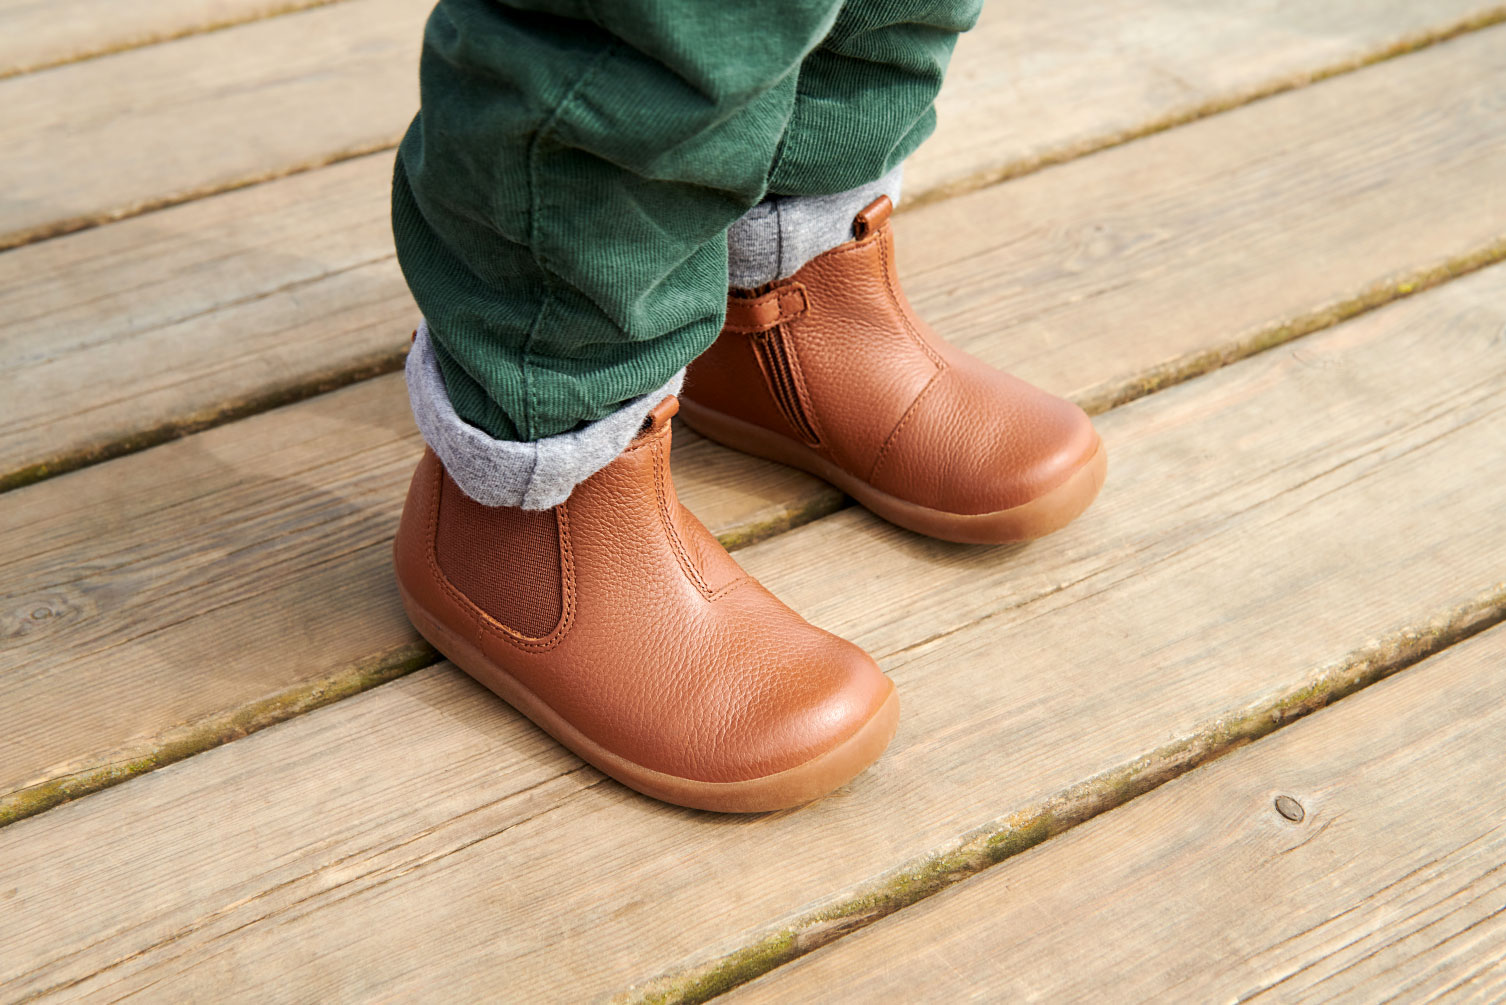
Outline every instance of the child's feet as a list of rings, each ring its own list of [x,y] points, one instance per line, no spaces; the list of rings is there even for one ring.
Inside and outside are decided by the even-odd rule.
[[[861,649],[807,623],[744,572],[699,521],[677,502],[669,472],[670,421],[676,402],[667,397],[623,455],[576,487],[568,500],[548,511],[487,507],[465,497],[430,450],[414,475],[395,544],[397,578],[409,617],[437,649],[588,762],[634,789],[669,802],[710,810],[745,812],[781,809],[812,800],[845,783],[878,757],[895,732],[899,705],[892,683]]]
[[[817,256],[791,277],[753,291],[732,291],[724,331],[710,349],[690,365],[683,397],[683,417],[696,431],[728,446],[802,468],[836,485],[880,516],[917,532],[953,541],[987,543],[1035,538],[1058,529],[1080,515],[1097,495],[1106,474],[1106,453],[1089,419],[1076,405],[990,367],[944,342],[912,312],[894,273],[890,199],[882,196],[855,218],[856,239]]]

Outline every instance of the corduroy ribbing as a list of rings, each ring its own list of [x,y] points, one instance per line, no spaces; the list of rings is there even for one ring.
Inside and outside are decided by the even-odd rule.
[[[451,405],[426,324],[421,324],[406,361],[405,375],[412,411],[422,436],[459,488],[471,499],[486,506],[545,510],[567,499],[574,487],[614,460],[640,430],[650,411],[668,396],[678,394],[684,379],[683,369],[657,390],[628,402],[605,417],[568,432],[528,442],[496,439],[460,418]]]
[[[633,399],[665,384],[715,339],[722,325],[728,279],[727,228],[769,195],[821,197],[868,185],[892,170],[931,132],[932,107],[956,33],[973,23],[982,0],[739,0],[617,0],[605,5],[572,0],[439,0],[426,29],[420,66],[421,110],[400,145],[393,184],[393,224],[399,263],[425,318],[452,407],[463,421],[498,440],[536,441],[606,417]]]

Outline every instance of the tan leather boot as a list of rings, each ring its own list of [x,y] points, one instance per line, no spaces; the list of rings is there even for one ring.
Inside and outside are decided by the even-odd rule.
[[[817,798],[849,780],[879,756],[895,732],[899,707],[893,684],[861,649],[806,622],[744,572],[699,521],[678,503],[669,474],[670,419],[677,401],[668,397],[651,415],[644,431],[618,459],[576,487],[567,502],[545,511],[485,507],[467,498],[428,451],[413,478],[395,544],[396,571],[403,602],[415,626],[439,651],[592,765],[636,790],[672,803],[709,810],[748,812],[785,808]]]
[[[688,370],[681,415],[698,432],[728,446],[806,470],[834,484],[881,517],[920,533],[958,542],[991,543],[1034,538],[1060,528],[1086,510],[1104,481],[1107,454],[1082,409],[989,366],[942,341],[910,308],[895,274],[889,199],[882,196],[856,216],[853,240],[812,259],[792,277],[753,291],[732,291],[723,334]]]

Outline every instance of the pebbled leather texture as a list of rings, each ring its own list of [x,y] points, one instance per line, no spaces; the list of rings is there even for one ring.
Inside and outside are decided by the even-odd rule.
[[[523,564],[503,560],[517,522],[511,510],[446,506],[459,493],[432,452],[426,452],[413,477],[394,547],[398,580],[424,615],[464,639],[581,733],[610,752],[656,772],[704,782],[731,782],[759,778],[804,764],[852,737],[888,698],[893,687],[869,656],[852,644],[814,627],[753,580],[676,498],[669,468],[673,398],[667,398],[621,457],[579,485],[567,501],[550,511],[557,527],[559,575],[532,578]],[[533,590],[558,591],[561,615],[549,634],[532,637],[499,622],[447,576],[436,558],[436,542],[451,539],[444,522],[463,512],[467,541],[484,537],[488,518],[494,532],[487,545],[495,556],[487,598]],[[553,595],[535,604],[514,605],[533,610],[556,603]]]
[[[1092,458],[1100,443],[1088,417],[1074,404],[995,369],[943,341],[911,308],[895,272],[890,200],[881,196],[855,219],[856,239],[818,256],[790,278],[755,291],[731,291],[728,325],[710,349],[689,366],[683,397],[697,405],[797,441],[843,471],[889,495],[939,512],[963,515],[992,513],[1024,505],[1062,485]],[[769,354],[757,352],[754,342],[779,334],[791,374],[770,375]],[[787,418],[793,396],[787,388],[796,387],[812,437]]]

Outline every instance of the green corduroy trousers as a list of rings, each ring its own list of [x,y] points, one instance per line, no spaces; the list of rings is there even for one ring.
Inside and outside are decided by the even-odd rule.
[[[973,26],[983,0],[440,0],[426,26],[420,66],[421,108],[398,149],[393,190],[393,224],[399,261],[434,341],[448,396],[461,418],[498,439],[534,440],[579,427],[666,383],[718,336],[726,304],[728,225],[767,196],[831,194],[874,181],[909,155],[934,127],[934,104],[957,34]]]

